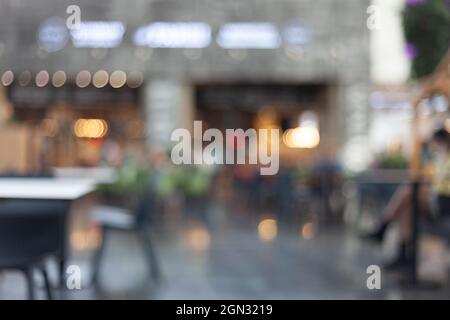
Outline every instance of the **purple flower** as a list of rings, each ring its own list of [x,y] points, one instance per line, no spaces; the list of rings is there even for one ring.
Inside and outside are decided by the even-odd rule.
[[[416,57],[417,53],[417,50],[415,46],[411,43],[407,43],[405,49],[407,57],[411,60],[412,60]]]
[[[407,0],[407,5],[409,6],[413,6],[424,3],[425,2],[427,1],[425,0]]]

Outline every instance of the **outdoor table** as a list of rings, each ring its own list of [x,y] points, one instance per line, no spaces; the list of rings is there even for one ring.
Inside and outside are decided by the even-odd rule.
[[[95,190],[95,180],[82,178],[78,179],[74,178],[21,178],[0,178],[0,199],[11,200],[18,200],[25,201],[32,200],[55,201],[60,201],[64,207],[59,224],[59,226],[55,226],[56,230],[59,230],[59,239],[62,239],[58,245],[58,253],[57,257],[59,264],[59,277],[61,285],[64,277],[67,255],[68,222],[69,208],[72,202],[79,199]]]
[[[117,178],[117,174],[116,169],[108,167],[53,167],[52,171],[55,177],[60,178],[85,178],[94,179],[98,183],[111,183],[115,182]]]

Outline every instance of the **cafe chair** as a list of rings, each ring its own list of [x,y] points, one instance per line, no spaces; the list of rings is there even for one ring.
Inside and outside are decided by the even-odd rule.
[[[43,201],[31,201],[9,200],[0,202],[0,270],[19,270],[23,272],[27,283],[28,299],[32,300],[35,299],[35,284],[33,276],[34,270],[39,270],[42,276],[44,281],[47,298],[52,300],[52,293],[48,275],[45,266],[45,259],[55,255],[58,249],[58,245],[60,238],[58,231],[61,207],[56,203],[51,203]]]
[[[158,281],[160,277],[160,272],[156,254],[152,241],[150,232],[151,218],[151,214],[155,209],[155,200],[153,195],[149,191],[141,196],[135,210],[130,210],[118,207],[100,205],[93,208],[92,213],[93,221],[101,227],[103,236],[101,244],[95,255],[94,260],[93,273],[92,280],[93,284],[98,284],[98,278],[106,242],[109,237],[111,231],[118,231],[131,232],[137,235],[137,236],[146,256],[150,274],[154,281]]]

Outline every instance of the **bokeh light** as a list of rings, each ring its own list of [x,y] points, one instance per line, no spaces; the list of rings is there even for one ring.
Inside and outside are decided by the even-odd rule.
[[[314,223],[310,222],[308,222],[303,225],[301,229],[301,234],[303,239],[308,240],[312,239],[315,236],[316,232],[316,227]]]
[[[144,80],[144,76],[143,76],[142,72],[138,71],[131,71],[128,76],[127,83],[128,87],[133,88],[137,88],[141,86]]]
[[[8,86],[12,84],[14,80],[14,73],[10,70],[3,72],[3,74],[1,80],[2,85],[4,86]]]
[[[52,85],[55,87],[60,87],[64,85],[67,79],[66,73],[64,71],[60,70],[54,73],[52,79]]]
[[[114,88],[119,88],[123,86],[127,81],[127,76],[125,72],[120,70],[117,70],[113,72],[110,77],[110,85]]]
[[[45,70],[41,70],[43,71],[38,72],[35,78],[35,80],[36,86],[41,87],[43,87],[47,85],[49,81],[50,77],[48,72]]]
[[[278,231],[277,221],[273,219],[264,219],[259,223],[258,228],[258,232],[259,236],[262,241],[271,241],[275,239],[277,235]]]
[[[80,71],[76,77],[76,85],[81,88],[87,87],[90,84],[91,80],[91,74],[89,71],[85,70],[81,71]]]
[[[108,130],[108,126],[106,121],[102,119],[78,119],[74,125],[74,133],[76,137],[81,138],[102,138],[107,134]]]
[[[210,235],[208,231],[205,227],[201,226],[194,226],[196,227],[191,227],[187,232],[187,243],[190,248],[195,251],[202,252],[207,250],[210,246]]]
[[[304,148],[308,149],[317,147],[320,142],[320,135],[317,128],[310,126],[306,127],[299,127],[292,129],[287,129],[283,135],[283,141],[285,145],[291,148]]]
[[[104,70],[100,70],[96,72],[93,77],[93,85],[97,88],[101,88],[107,85],[109,80],[109,74]]]

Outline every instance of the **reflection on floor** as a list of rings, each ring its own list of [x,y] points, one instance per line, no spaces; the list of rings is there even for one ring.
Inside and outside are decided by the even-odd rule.
[[[449,288],[429,290],[401,288],[395,276],[382,274],[382,290],[369,290],[366,285],[368,265],[381,265],[380,249],[362,241],[352,232],[342,226],[324,227],[318,230],[298,230],[277,224],[275,220],[267,220],[263,223],[215,224],[187,221],[175,228],[160,230],[154,235],[163,274],[162,282],[154,285],[148,276],[143,253],[133,235],[116,233],[108,241],[100,279],[100,288],[94,289],[89,283],[91,254],[75,252],[69,264],[78,264],[82,268],[83,284],[81,290],[58,290],[57,297],[64,299],[336,299],[450,298]],[[25,284],[21,274],[13,272],[0,273],[0,299],[22,299],[26,297]],[[52,273],[56,274],[55,264],[50,264]]]

